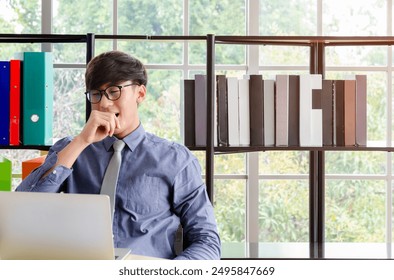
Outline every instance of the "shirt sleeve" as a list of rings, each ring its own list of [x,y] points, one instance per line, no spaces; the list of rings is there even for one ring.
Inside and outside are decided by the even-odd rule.
[[[221,249],[220,239],[215,219],[213,207],[208,197],[206,190],[206,186],[203,182],[201,176],[201,168],[196,158],[190,164],[177,175],[175,180],[174,197],[174,210],[179,215],[183,229],[186,247],[182,253],[174,259],[180,260],[199,259],[197,260],[220,259]]]
[[[55,167],[50,174],[49,174],[43,178],[41,177],[56,164],[58,157],[58,152],[62,150],[71,140],[70,138],[65,138],[58,141],[55,145],[51,147],[45,160],[43,164],[39,167],[32,171],[21,183],[16,189],[16,191],[37,192],[61,192],[61,186],[68,176],[72,173],[72,169],[70,169],[60,165]]]

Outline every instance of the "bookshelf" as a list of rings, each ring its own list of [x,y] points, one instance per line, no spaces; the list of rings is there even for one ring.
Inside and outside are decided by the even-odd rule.
[[[332,46],[389,46],[394,45],[394,37],[390,36],[372,37],[359,36],[349,37],[323,36],[216,36],[212,34],[207,34],[207,112],[208,116],[207,125],[207,146],[203,149],[206,153],[206,182],[209,196],[212,200],[213,191],[214,167],[214,158],[216,154],[229,153],[239,153],[263,151],[309,151],[309,166],[309,256],[313,259],[319,259],[324,258],[325,254],[324,249],[325,190],[325,184],[324,180],[325,176],[325,151],[373,151],[394,152],[394,147],[391,146],[367,144],[367,146],[332,146],[310,147],[286,147],[270,146],[214,147],[214,138],[215,74],[215,46],[219,44],[266,45],[299,46],[305,46],[310,48],[310,62],[309,64],[310,74],[321,74],[324,80],[325,70],[325,48]]]
[[[94,55],[94,34],[90,33],[86,33],[88,34],[80,35],[54,34],[0,34],[0,43],[26,43],[24,44],[33,43],[81,43],[86,44],[86,63],[88,63]],[[49,150],[50,146],[42,145],[22,145],[24,144],[16,146],[10,145],[4,145],[0,146],[0,149],[20,149],[43,150]],[[88,112],[90,112],[90,104],[86,101],[86,119],[88,116]]]

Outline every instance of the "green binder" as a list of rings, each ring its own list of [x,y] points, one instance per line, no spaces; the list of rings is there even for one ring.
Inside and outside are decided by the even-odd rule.
[[[11,191],[12,178],[11,167],[11,161],[6,158],[2,157],[0,157],[0,191]]]
[[[23,145],[53,145],[53,135],[52,131],[53,127],[53,70],[53,62],[52,53],[46,52],[25,52],[23,60]]]

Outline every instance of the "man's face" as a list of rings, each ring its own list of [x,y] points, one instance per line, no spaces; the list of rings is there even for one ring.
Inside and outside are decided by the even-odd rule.
[[[143,101],[144,97],[145,97],[146,89],[144,85],[134,85],[130,86],[124,87],[121,90],[121,94],[120,98],[114,101],[110,100],[103,95],[100,102],[92,105],[92,110],[98,110],[98,111],[114,113],[118,119],[120,123],[120,128],[116,128],[114,135],[119,139],[123,138],[129,134],[137,128],[139,124],[138,108],[138,104]],[[123,86],[131,84],[131,81],[125,81],[114,84],[106,84],[101,86],[99,90],[103,90],[110,86],[114,85],[119,86]]]

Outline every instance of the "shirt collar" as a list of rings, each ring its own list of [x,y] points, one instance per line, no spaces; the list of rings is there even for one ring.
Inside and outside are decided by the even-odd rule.
[[[141,123],[140,124],[135,130],[125,137],[122,139],[132,152],[136,148],[143,139],[145,136],[145,131]],[[111,148],[113,144],[117,139],[114,135],[113,137],[106,137],[103,141],[104,147],[108,152]]]

